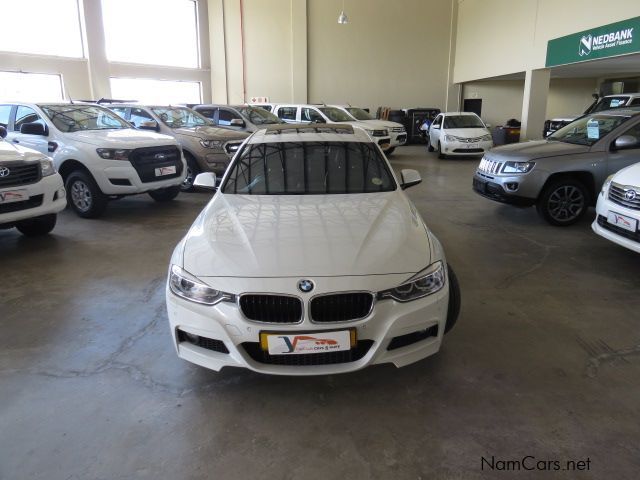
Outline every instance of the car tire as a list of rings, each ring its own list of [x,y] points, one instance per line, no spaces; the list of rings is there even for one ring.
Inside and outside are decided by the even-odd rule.
[[[95,181],[88,172],[78,170],[73,172],[67,177],[65,185],[67,193],[67,202],[75,212],[79,216],[83,218],[98,218],[103,214],[107,206],[108,200],[107,196],[103,194]]]
[[[200,173],[200,169],[194,157],[190,154],[185,152],[186,168],[186,175],[185,179],[181,185],[179,189],[183,192],[188,192],[194,190],[193,184],[196,176]]]
[[[391,156],[395,150],[396,147],[392,147],[384,151],[385,155],[387,156]]]
[[[158,202],[167,202],[172,200],[176,198],[180,192],[182,187],[180,186],[173,186],[151,191],[148,192],[149,196]]]
[[[446,154],[445,156],[442,152],[441,146],[441,142],[439,140],[438,145],[437,151],[438,153],[438,158],[441,159],[446,159]]]
[[[428,152],[434,152],[435,149],[434,148],[431,143],[429,134],[426,138],[427,148]]]
[[[57,214],[49,214],[21,221],[16,223],[16,227],[24,236],[31,237],[42,236],[50,233],[54,229],[57,219]]]
[[[448,333],[455,325],[459,316],[461,305],[461,296],[459,284],[457,277],[451,266],[448,263],[447,268],[449,283],[449,296],[447,316],[444,333]]]
[[[589,205],[589,193],[585,185],[576,180],[568,179],[561,179],[549,183],[543,190],[536,204],[536,208],[541,217],[550,224],[556,226],[568,226],[576,223],[585,215]]]

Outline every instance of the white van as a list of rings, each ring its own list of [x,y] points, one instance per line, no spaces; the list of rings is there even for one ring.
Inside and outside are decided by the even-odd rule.
[[[104,212],[109,199],[147,192],[155,201],[168,201],[176,197],[180,191],[180,186],[185,177],[186,168],[181,149],[175,139],[169,136],[146,131],[140,131],[108,109],[92,104],[49,103],[45,104],[10,103],[0,103],[0,124],[7,129],[7,141],[36,150],[52,158],[56,169],[65,181],[68,202],[79,216],[87,218],[96,218]]]

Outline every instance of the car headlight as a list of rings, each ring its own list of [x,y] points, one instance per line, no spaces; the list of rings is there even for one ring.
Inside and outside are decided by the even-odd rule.
[[[41,176],[44,177],[49,176],[55,174],[55,169],[51,160],[47,158],[42,158],[41,160],[40,158]]]
[[[445,284],[445,269],[442,261],[436,261],[409,281],[395,288],[378,292],[377,297],[380,300],[390,298],[400,302],[407,302],[430,295],[437,292],[443,288]]]
[[[527,173],[535,166],[535,162],[514,162],[508,161],[510,162],[506,162],[503,168],[502,173],[507,173],[522,174]]]
[[[493,139],[491,134],[485,134],[487,135],[483,135],[481,138],[482,141],[492,141],[492,139]]]
[[[170,271],[169,285],[172,292],[176,295],[194,302],[207,305],[214,305],[222,301],[235,301],[235,296],[231,294],[214,289],[208,286],[195,277],[176,265],[172,265]]]
[[[448,142],[452,142],[456,141],[456,137],[455,137],[451,135],[445,135],[444,139]]]
[[[217,148],[221,148],[223,144],[223,141],[219,140],[200,140],[200,144],[205,148],[212,148],[210,149]]]
[[[129,160],[129,155],[131,151],[130,149],[122,149],[102,148],[98,148],[96,151],[99,156],[104,159],[115,160]]]
[[[607,191],[610,185],[615,174],[611,174],[613,175],[608,176],[604,183],[601,191],[603,195],[606,194]]]

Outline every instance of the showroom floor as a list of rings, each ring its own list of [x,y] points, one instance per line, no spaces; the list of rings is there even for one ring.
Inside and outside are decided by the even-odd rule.
[[[403,369],[379,365],[353,374],[312,378],[269,377],[237,369],[214,373],[179,360],[172,349],[164,304],[164,283],[170,252],[207,200],[208,194],[186,194],[168,206],[156,204],[146,196],[115,201],[101,220],[80,220],[66,210],[51,238],[29,240],[12,230],[0,231],[1,298],[0,311],[0,479],[224,479],[373,478],[450,479],[496,478],[496,472],[481,469],[481,458],[507,461],[530,455],[539,460],[590,460],[590,472],[535,475],[531,478],[636,478],[640,463],[639,413],[640,379],[640,256],[597,237],[590,231],[590,217],[577,226],[561,229],[545,225],[533,209],[519,210],[476,197],[469,186],[477,159],[440,160],[417,145],[399,149],[392,159],[395,168],[419,168],[425,182],[407,191],[440,241],[460,279],[463,297],[461,318],[438,355]]]

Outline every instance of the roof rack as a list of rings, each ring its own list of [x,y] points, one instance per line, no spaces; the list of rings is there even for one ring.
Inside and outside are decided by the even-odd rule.
[[[323,133],[346,134],[353,134],[355,129],[350,125],[338,125],[316,124],[287,124],[283,125],[272,125],[266,127],[266,134],[272,134],[270,135],[285,133]]]

